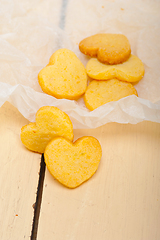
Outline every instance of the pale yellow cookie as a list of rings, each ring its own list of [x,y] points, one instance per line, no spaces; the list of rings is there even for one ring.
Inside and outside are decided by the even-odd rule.
[[[86,107],[90,110],[93,110],[99,107],[100,106],[112,101],[117,101],[120,99],[128,96],[134,94],[138,97],[137,92],[133,85],[130,83],[120,81],[116,79],[110,79],[112,80],[102,81],[97,81],[95,80],[91,81],[88,87],[84,96],[84,99]]]
[[[69,100],[77,99],[82,95],[83,95],[86,89],[87,85],[87,76],[85,68],[81,62],[75,54],[71,51],[67,49],[59,49],[52,55],[50,59],[49,64],[40,71],[38,75],[39,84],[44,92],[57,98],[62,98],[71,99]]]
[[[125,61],[130,57],[131,51],[130,44],[127,38],[127,37],[122,34],[115,34],[103,33],[101,34],[96,34],[92,36],[86,38],[79,43],[79,48],[81,52],[92,57],[97,57],[100,62],[107,64],[117,64],[121,63]]]
[[[61,137],[56,138],[51,141],[47,146],[44,153],[44,157],[46,165],[51,174],[62,184],[69,188],[76,188],[85,181],[92,177],[98,168],[102,153],[101,147],[99,141],[93,137],[84,137],[80,138],[74,143],[71,142]]]
[[[70,140],[71,142],[73,139],[73,126],[71,121],[68,115],[59,109],[55,107],[51,106],[46,106],[41,108],[37,111],[36,118],[36,122],[34,123],[30,123],[22,128],[21,131],[21,140],[22,142],[29,150],[40,153],[44,153],[45,148],[49,141],[55,137],[60,136],[64,137]]]
[[[100,62],[95,58],[90,59],[87,64],[86,68],[88,76],[92,78],[92,79],[101,80],[106,80],[114,78],[116,78],[119,80],[125,81],[128,82],[136,82],[140,80],[141,80],[144,75],[144,66],[142,62],[137,56],[133,55],[131,55],[128,60],[122,63],[123,64],[111,65],[107,65]]]

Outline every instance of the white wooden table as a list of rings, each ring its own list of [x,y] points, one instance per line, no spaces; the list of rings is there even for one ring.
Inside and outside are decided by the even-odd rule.
[[[32,238],[37,235],[37,239],[40,240],[100,240],[159,240],[160,238],[160,136],[160,124],[149,122],[143,122],[135,125],[110,123],[97,129],[89,130],[74,130],[74,140],[82,136],[90,135],[96,137],[101,143],[103,154],[99,168],[95,175],[91,179],[75,189],[68,189],[64,187],[54,179],[46,169],[44,178],[42,198],[37,232]],[[39,178],[41,155],[28,151],[23,145],[20,140],[20,131],[22,126],[29,122],[10,104],[6,102],[0,109],[0,130],[1,134],[0,141],[1,146],[0,157],[1,164],[0,173],[0,240],[15,240],[30,239],[34,215],[34,204],[36,200],[36,196]]]
[[[45,167],[40,155],[29,151],[22,144],[20,138],[21,127],[29,123],[10,103],[6,102],[0,109],[0,190],[0,240],[89,240],[160,240],[160,124],[151,122],[143,122],[135,125],[125,124],[110,123],[96,129],[90,130],[74,130],[74,140],[82,136],[86,136],[90,135],[96,137],[101,143],[103,155],[97,172],[91,179],[75,189],[69,189],[64,187],[53,178]],[[9,33],[11,29],[7,31],[5,26],[7,17],[10,16],[14,19],[18,13],[23,24],[23,17],[31,16],[41,16],[42,21],[47,19],[50,23],[52,27],[59,27],[69,33],[72,40],[78,39],[79,33],[84,31],[84,36],[86,36],[86,29],[89,28],[92,33],[100,31],[96,26],[97,20],[102,19],[106,14],[111,7],[119,7],[119,16],[123,19],[126,13],[130,18],[128,1],[125,7],[121,5],[121,1],[115,6],[114,0],[106,1],[97,1],[98,8],[92,4],[92,1],[55,0],[49,1],[42,1],[23,1],[13,5],[8,2],[9,8],[7,9],[7,3],[2,3],[7,10],[2,19],[1,25],[3,37],[16,36]],[[127,24],[124,25],[113,16],[113,24],[117,22],[120,32],[130,31],[134,33],[135,29],[133,23],[126,28]],[[152,15],[145,14],[149,6],[144,3],[144,20],[151,24],[149,28],[152,28]],[[108,25],[108,30],[115,31],[109,27],[112,20],[101,23],[102,30]],[[156,0],[151,6],[154,13],[157,14]],[[132,50],[136,48],[136,39],[133,33]],[[44,53],[54,46],[47,46],[44,49]],[[17,43],[10,41],[16,49]],[[79,23],[79,16],[81,16],[81,29]],[[32,57],[32,47],[29,52]],[[138,10],[135,2],[133,6]],[[64,47],[62,42],[59,46]],[[97,14],[98,19],[94,18]],[[24,16],[22,11],[24,7]],[[70,47],[70,43],[66,46]],[[27,46],[26,41],[24,46]]]
[[[10,104],[6,102],[0,109],[0,144],[1,148],[0,155],[0,160],[1,164],[0,171],[0,239],[7,240],[17,240],[28,239],[31,235],[34,211],[34,204],[36,200],[36,195],[39,177],[39,171],[41,156],[38,154],[34,154],[26,149],[21,142],[20,137],[21,127],[29,122],[19,113],[17,109]]]

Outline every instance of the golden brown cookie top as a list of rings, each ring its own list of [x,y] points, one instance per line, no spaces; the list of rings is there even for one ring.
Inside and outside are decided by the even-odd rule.
[[[75,54],[75,53],[70,50],[66,49],[60,49],[53,53],[53,54],[50,59],[49,64],[40,71],[38,75],[38,80],[41,87],[43,91],[44,92],[55,97],[60,99],[63,98],[73,100],[77,99],[83,95],[86,89],[87,85],[87,77],[86,70],[84,66]]]
[[[64,185],[69,188],[75,188],[87,180],[92,177],[98,168],[99,164],[102,154],[102,150],[99,142],[96,138],[89,136],[85,136],[80,138],[73,143],[62,137],[54,138],[47,146],[44,153],[45,162],[47,167],[50,172],[58,181]]]
[[[103,81],[99,81],[95,80],[91,81],[85,93],[84,98],[85,104],[88,109],[92,111],[93,110],[109,102],[113,101],[117,101],[120,99],[134,94],[134,95],[138,96],[137,92],[133,85],[130,83],[124,82],[117,79],[110,79],[112,80]]]
[[[103,33],[99,34],[96,34],[86,38],[80,42],[79,47],[80,51],[83,53],[92,57],[97,57],[100,62],[108,64],[118,64],[123,62],[127,60],[129,57],[131,53],[131,49],[129,41],[126,36],[122,35],[124,34],[118,34]]]
[[[44,106],[39,109],[36,114],[36,122],[23,126],[21,130],[21,140],[24,145],[30,150],[35,152],[42,153],[44,152],[46,146],[50,140],[58,136],[61,136],[66,138],[70,140],[71,142],[73,139],[73,126],[71,121],[68,115],[67,114],[56,107],[52,106]]]
[[[136,56],[131,54],[127,61],[124,62],[120,64],[112,65],[104,64],[97,60],[99,59],[95,58],[91,58],[88,62],[86,68],[87,73],[90,78],[98,80],[106,80],[114,78],[116,78],[123,81],[130,82],[136,82],[142,79],[143,76],[145,71],[144,66],[141,60]]]

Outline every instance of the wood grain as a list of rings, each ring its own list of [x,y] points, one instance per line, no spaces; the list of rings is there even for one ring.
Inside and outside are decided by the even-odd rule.
[[[91,130],[74,130],[75,140],[79,137],[90,135],[95,137],[101,142],[103,154],[99,168],[95,175],[91,179],[75,189],[68,189],[63,186],[54,179],[47,170],[46,172],[38,232],[38,240],[50,239],[63,240],[130,240],[159,240],[160,238],[160,150],[160,124],[148,122],[143,122],[136,125],[110,123],[97,129]]]
[[[1,148],[0,155],[0,161],[1,165],[0,170],[0,240],[15,240],[30,239],[31,234],[34,210],[33,205],[36,199],[36,194],[39,176],[39,171],[41,155],[31,152],[26,149],[21,142],[20,137],[20,133],[22,125],[28,124],[28,120],[27,120],[19,113],[17,109],[10,104],[6,102],[0,109],[0,144]]]

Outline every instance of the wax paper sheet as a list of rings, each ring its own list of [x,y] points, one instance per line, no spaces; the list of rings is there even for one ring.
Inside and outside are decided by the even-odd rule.
[[[66,112],[70,117],[73,123],[74,128],[95,128],[109,122],[128,123],[135,124],[142,121],[147,120],[155,122],[160,122],[160,76],[159,72],[160,60],[160,46],[159,42],[160,36],[160,1],[158,0],[102,0],[46,0],[21,0],[0,0],[0,107],[7,100],[16,107],[22,114],[26,118],[30,121],[34,121],[37,110],[42,106],[49,105],[55,106]],[[134,85],[137,90],[139,97],[131,96],[121,99],[116,102],[110,102],[100,107],[93,111],[89,111],[85,106],[82,98],[77,101],[62,99],[57,99],[42,92],[37,77],[40,70],[48,63],[49,59],[53,52],[60,48],[67,48],[73,51],[85,66],[89,58],[83,55],[78,49],[78,45],[81,40],[86,37],[98,33],[121,33],[127,36],[131,45],[132,53],[138,56],[144,64],[145,68],[145,74],[142,80]]]

